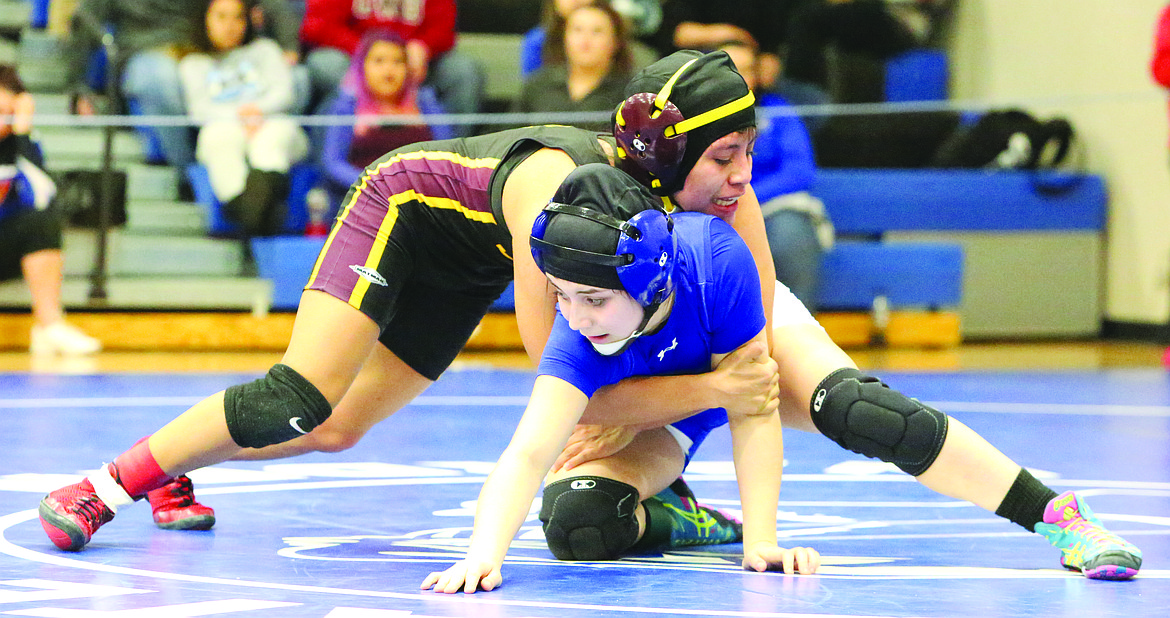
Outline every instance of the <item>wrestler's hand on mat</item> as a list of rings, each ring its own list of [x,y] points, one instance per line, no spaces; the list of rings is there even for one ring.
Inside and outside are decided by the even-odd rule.
[[[487,591],[491,591],[502,584],[502,576],[499,565],[490,564],[489,561],[467,558],[458,562],[443,572],[432,572],[425,579],[420,588],[424,590],[433,588],[434,592],[455,593],[461,590],[466,593],[474,593],[478,588]]]
[[[815,549],[804,547],[784,548],[768,543],[760,542],[752,544],[750,548],[745,549],[743,564],[743,569],[761,572],[771,569],[781,569],[784,573],[814,574],[820,566],[820,555]]]
[[[717,393],[718,406],[726,409],[729,415],[741,415],[748,416],[768,412],[767,407],[778,407],[778,367],[774,359],[769,356],[765,345],[758,341],[753,341],[736,350],[722,359],[709,376],[713,382],[713,387]]]
[[[607,426],[578,424],[562,452],[552,466],[551,471],[556,472],[572,469],[577,466],[590,461],[610,456],[625,448],[636,437],[637,430],[628,426]]]

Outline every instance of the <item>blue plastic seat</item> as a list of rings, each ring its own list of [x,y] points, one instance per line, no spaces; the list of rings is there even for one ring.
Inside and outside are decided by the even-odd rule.
[[[822,310],[851,310],[870,311],[880,306],[936,309],[958,306],[961,300],[963,267],[963,251],[960,245],[952,243],[908,242],[874,242],[839,240],[822,260],[821,281],[817,297],[818,308]]]
[[[259,276],[273,281],[273,297],[272,310],[294,310],[298,307],[301,294],[311,272],[317,257],[324,245],[326,238],[318,236],[313,237],[297,236],[279,236],[275,237],[256,237],[250,241]]]
[[[946,52],[936,49],[922,48],[908,51],[885,61],[884,94],[886,102],[929,101],[939,101],[948,99],[949,66]]]

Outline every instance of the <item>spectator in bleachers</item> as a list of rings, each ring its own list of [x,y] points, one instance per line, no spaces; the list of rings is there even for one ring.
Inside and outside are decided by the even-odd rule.
[[[358,116],[355,124],[330,125],[325,131],[319,161],[324,187],[329,197],[329,203],[334,209],[358,178],[365,167],[389,151],[414,142],[452,137],[448,126],[429,126],[423,123],[411,124],[379,125],[367,120],[369,116],[430,114],[443,112],[432,90],[413,81],[407,68],[405,43],[400,36],[390,30],[373,30],[364,35],[335,97],[327,106],[327,114],[333,116]]]
[[[546,50],[547,62],[524,82],[520,94],[511,109],[515,112],[555,112],[612,111],[623,99],[623,90],[632,73],[630,41],[623,18],[613,9],[608,0],[589,0],[571,11],[554,25],[550,39],[563,42],[559,48]],[[601,131],[609,130],[609,119],[592,122],[571,122],[565,123]]]
[[[70,36],[67,43],[68,76],[73,102],[73,112],[87,115],[98,113],[100,105],[95,93],[105,88],[105,83],[89,83],[91,67],[97,59],[103,35],[109,30],[118,51],[118,59],[107,59],[106,71],[113,71],[119,93],[104,93],[119,103],[114,111],[131,102],[142,114],[182,116],[185,111],[177,63],[182,53],[190,49],[195,37],[193,3],[168,0],[82,0],[72,18]],[[183,167],[194,161],[194,153],[191,132],[186,126],[161,127],[154,127],[167,163]]]
[[[540,23],[527,31],[521,40],[520,55],[520,68],[521,78],[525,79],[543,65],[545,56],[545,51],[548,47],[557,45],[548,34],[551,30],[556,37],[558,23],[562,24],[569,12],[578,7],[587,4],[589,0],[543,0],[541,4],[541,19]]]
[[[803,0],[792,10],[787,27],[787,53],[784,58],[783,75],[785,80],[827,91],[829,86],[829,71],[825,52],[831,44],[844,52],[859,54],[882,60],[927,44],[951,0]]]
[[[239,227],[246,236],[280,233],[286,215],[285,202],[289,188],[288,173],[290,166],[307,155],[307,136],[298,124],[284,115],[292,108],[295,98],[292,74],[279,46],[270,39],[254,36],[250,15],[255,0],[203,0],[205,26],[199,39],[198,52],[188,55],[179,63],[190,116],[201,121],[196,150],[196,159],[207,168],[213,191],[222,205],[224,217]]]
[[[823,253],[832,245],[834,233],[821,201],[809,193],[815,179],[816,165],[810,136],[801,118],[793,113],[788,102],[778,94],[758,91],[757,54],[754,47],[734,40],[717,47],[727,53],[750,88],[757,92],[757,122],[758,132],[753,151],[753,172],[752,185],[763,211],[765,228],[778,279],[811,311],[816,310],[816,297]]]
[[[24,88],[15,68],[10,65],[0,65],[0,281],[23,277],[29,287],[34,324],[30,334],[30,351],[34,354],[93,354],[101,349],[101,343],[65,321],[61,295],[63,264],[61,223],[56,214],[49,207],[56,190],[53,182],[44,170],[40,149],[30,140],[34,107],[33,98]]]
[[[389,29],[405,39],[407,64],[412,81],[433,87],[443,108],[449,112],[467,114],[479,112],[484,90],[484,71],[475,59],[454,50],[456,35],[456,0],[427,0],[379,2],[364,0],[307,0],[300,38],[310,49],[305,59],[312,82],[315,100],[323,100],[333,94],[346,72],[361,36],[371,29]],[[471,134],[471,126],[465,124],[454,127],[458,135]]]
[[[541,67],[548,54],[549,49],[558,50],[563,48],[563,40],[557,27],[573,9],[588,3],[588,0],[543,0],[541,8],[541,23],[528,30],[522,38],[520,53],[520,66],[521,78],[525,78]],[[659,0],[610,0],[610,4],[625,21],[631,37],[636,39],[653,35],[658,29],[662,20],[662,8]],[[549,31],[553,33],[552,37],[546,36]]]

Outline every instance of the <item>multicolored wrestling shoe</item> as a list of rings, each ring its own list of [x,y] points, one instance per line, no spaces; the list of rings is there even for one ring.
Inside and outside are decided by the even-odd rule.
[[[1090,579],[1122,580],[1134,577],[1142,565],[1142,553],[1137,547],[1105,529],[1101,522],[1075,493],[1069,491],[1058,496],[1049,502],[1044,514],[1044,522],[1036,525],[1036,532],[1045,536],[1050,543],[1062,551],[1060,562],[1067,569],[1079,571]]]
[[[652,497],[645,500],[643,504],[650,516],[650,525],[654,530],[647,530],[644,538],[670,539],[661,545],[672,548],[742,542],[742,523],[715,509],[698,503],[694,495],[681,477],[667,489]]]

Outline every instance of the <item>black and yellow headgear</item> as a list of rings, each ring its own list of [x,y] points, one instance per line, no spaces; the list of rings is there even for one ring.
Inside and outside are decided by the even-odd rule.
[[[688,174],[703,153],[712,143],[729,134],[756,125],[753,94],[725,51],[706,53],[684,49],[650,65],[637,73],[628,84],[625,93],[627,98],[618,106],[614,118],[614,133],[619,149],[619,166],[660,196],[669,196],[682,188]]]

